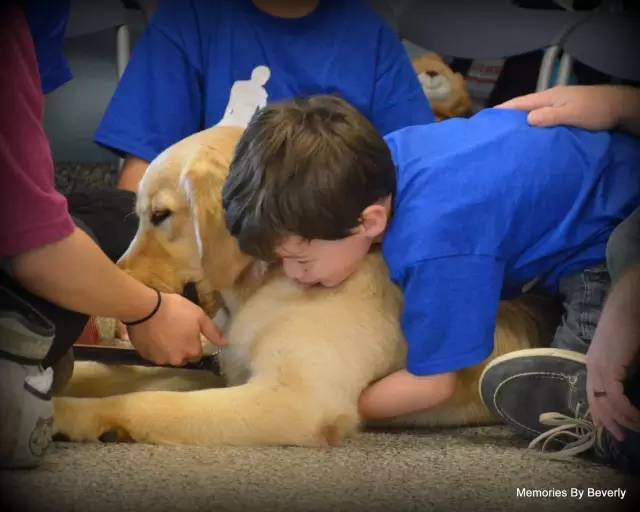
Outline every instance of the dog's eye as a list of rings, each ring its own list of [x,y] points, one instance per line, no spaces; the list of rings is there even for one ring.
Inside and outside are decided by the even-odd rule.
[[[170,216],[172,212],[169,210],[159,210],[151,213],[151,215],[150,220],[152,224],[156,226],[160,224]]]

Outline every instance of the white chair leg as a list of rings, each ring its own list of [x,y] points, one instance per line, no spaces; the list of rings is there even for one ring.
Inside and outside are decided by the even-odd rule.
[[[116,54],[117,72],[118,80],[120,80],[129,61],[131,48],[130,35],[129,27],[123,24],[118,26],[116,29]],[[124,162],[124,158],[119,158],[118,165],[119,170],[122,169]]]
[[[554,64],[560,51],[560,47],[556,45],[547,47],[542,59],[539,72],[536,89],[536,93],[549,88]]]
[[[129,60],[131,47],[130,36],[130,31],[128,25],[121,25],[116,28],[117,63],[118,80],[121,78],[127,65]]]
[[[569,83],[571,73],[573,66],[573,58],[565,51],[562,56],[560,61],[557,80],[557,84],[562,85],[568,85]]]

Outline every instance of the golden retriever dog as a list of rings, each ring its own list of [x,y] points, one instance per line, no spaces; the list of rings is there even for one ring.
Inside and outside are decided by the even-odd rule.
[[[278,266],[256,261],[241,252],[225,226],[220,196],[232,154],[242,129],[229,126],[217,126],[184,139],[157,157],[151,164],[140,185],[136,209],[141,221],[136,236],[118,264],[136,278],[165,292],[180,292],[186,283],[195,281],[200,299],[207,309],[214,308],[214,291],[219,291],[230,316],[224,331],[229,344],[221,353],[221,364],[228,387],[214,388],[214,378],[185,370],[104,367],[97,364],[79,365],[65,395],[55,399],[54,430],[72,440],[94,441],[107,432],[116,432],[119,438],[148,443],[214,445],[287,445],[316,446],[335,445],[359,428],[358,396],[369,384],[403,367],[406,349],[399,323],[402,299],[399,291],[390,281],[380,253],[371,253],[356,273],[336,288],[304,287],[285,277]],[[382,423],[397,426],[454,426],[486,424],[493,421],[479,398],[478,380],[484,364],[459,371],[455,396],[447,403],[429,411],[400,417]],[[514,350],[532,347],[550,336],[537,310],[524,302],[502,303],[495,335],[494,357]]]

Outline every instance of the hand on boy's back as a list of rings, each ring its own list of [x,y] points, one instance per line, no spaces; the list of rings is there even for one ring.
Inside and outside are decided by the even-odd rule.
[[[568,125],[590,130],[607,130],[616,128],[620,123],[626,107],[627,88],[612,86],[558,86],[547,90],[518,97],[501,104],[496,108],[509,108],[529,112],[528,121],[533,126],[545,127],[559,125]]]

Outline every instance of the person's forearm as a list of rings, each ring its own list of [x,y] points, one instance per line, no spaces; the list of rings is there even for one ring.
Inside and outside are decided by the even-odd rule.
[[[125,160],[118,179],[118,188],[135,192],[137,192],[139,183],[149,165],[149,162],[134,156],[128,156]]]
[[[635,354],[640,351],[640,302],[640,263],[624,272],[612,289],[608,297],[599,321],[593,343],[610,343],[612,339],[622,338],[636,341]],[[631,362],[632,353],[628,362]]]
[[[404,370],[400,370],[376,382],[367,388],[361,395],[359,401],[359,409],[361,416],[365,419],[381,419],[433,408],[443,403],[449,399],[455,389],[455,373],[449,373],[420,377],[415,376]]]
[[[640,136],[640,89],[635,87],[627,86],[620,86],[620,90],[623,91],[619,108],[620,110],[620,120],[619,127],[635,135]]]
[[[133,321],[143,317],[153,310],[157,300],[156,292],[135,280],[117,267],[83,231],[76,229],[71,235],[62,240],[21,254],[13,258],[11,263],[15,279],[30,292],[64,308],[92,315],[111,317],[126,321]]]
[[[612,293],[616,296],[614,300],[620,301],[620,309],[625,313],[628,318],[636,320],[635,326],[640,330],[640,322],[637,321],[640,317],[640,264],[637,264],[623,273],[614,289]],[[640,338],[638,340],[640,344]]]

